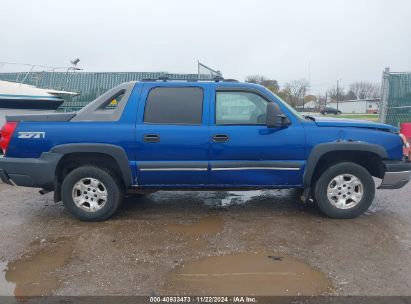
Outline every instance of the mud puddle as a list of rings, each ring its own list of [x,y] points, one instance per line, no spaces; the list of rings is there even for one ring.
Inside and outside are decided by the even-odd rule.
[[[188,224],[172,224],[168,226],[168,230],[175,233],[181,233],[192,236],[215,235],[223,230],[224,226],[224,222],[221,218],[213,216],[208,216],[202,218],[194,223]]]
[[[222,208],[225,209],[234,206],[239,205],[243,205],[247,203],[256,199],[260,199],[266,195],[266,192],[270,193],[269,191],[263,190],[254,190],[250,191],[241,191],[219,192],[205,192],[198,195],[204,202],[208,206],[213,209],[218,209]]]
[[[232,191],[228,192],[228,196],[221,200],[221,206],[223,207],[227,207],[231,205],[239,205],[247,203],[247,202],[260,197],[264,194],[264,190],[256,190],[252,191]]]
[[[59,238],[53,241],[33,242],[29,252],[16,260],[9,262],[0,281],[0,294],[15,295],[16,297],[27,296],[39,296],[52,295],[55,290],[61,285],[54,273],[57,269],[65,265],[71,258],[73,251],[73,243],[71,239],[67,238]]]
[[[5,275],[7,271],[7,262],[3,261],[0,260],[0,269],[1,273],[0,282],[0,296],[10,296],[14,295],[14,290],[15,286],[14,284],[9,282],[5,279]]]
[[[209,257],[183,265],[178,268],[170,274],[165,286],[166,290],[179,294],[189,294],[236,295],[303,295],[307,296],[312,295],[322,295],[331,292],[331,283],[323,273],[315,270],[307,264],[284,255],[262,254],[243,254]]]

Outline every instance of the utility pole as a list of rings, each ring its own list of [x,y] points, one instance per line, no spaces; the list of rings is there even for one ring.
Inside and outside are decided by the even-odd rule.
[[[339,97],[339,80],[337,80],[337,84],[336,91],[337,89],[336,94],[337,109],[338,111],[339,103],[338,105]]]
[[[339,80],[341,79],[338,79],[337,82],[337,88],[336,97],[337,107],[337,111],[339,108]]]
[[[302,94],[302,101],[303,105],[302,103],[303,111],[304,113],[305,109],[305,105],[304,94]]]
[[[308,79],[308,102],[312,101],[310,100],[311,98],[310,99],[311,91],[310,87],[311,85],[311,64],[309,61],[308,77],[309,81]],[[305,101],[303,96],[303,98],[303,110],[304,108],[304,103]]]
[[[308,87],[308,94],[310,97],[311,93],[311,63],[309,63],[308,78],[309,78]]]

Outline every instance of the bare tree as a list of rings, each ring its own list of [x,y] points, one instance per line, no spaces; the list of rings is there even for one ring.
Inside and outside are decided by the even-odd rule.
[[[365,81],[359,81],[352,83],[350,86],[350,91],[352,91],[355,95],[356,99],[367,99],[376,98],[380,97],[380,93],[381,89],[379,84],[376,84]]]
[[[337,87],[335,86],[331,87],[327,90],[327,95],[333,100],[337,100],[337,98],[340,101],[347,99],[344,97],[346,96],[344,87],[339,87],[337,93]]]
[[[245,81],[250,83],[261,84],[267,79],[265,76],[261,75],[251,75],[247,76]]]
[[[246,82],[258,84],[264,86],[275,93],[278,93],[279,91],[279,86],[278,81],[273,79],[269,79],[262,75],[251,75],[246,77]]]
[[[351,90],[349,90],[345,96],[344,99],[347,100],[353,100],[357,99],[357,97],[355,93]]]
[[[287,93],[285,99],[290,105],[294,107],[301,106],[304,102],[304,98],[308,85],[308,81],[305,79],[301,79],[299,80],[294,80],[290,82],[286,83],[284,90],[281,90],[285,93]]]
[[[327,96],[319,95],[318,98],[318,103],[319,107],[326,106],[327,100]]]

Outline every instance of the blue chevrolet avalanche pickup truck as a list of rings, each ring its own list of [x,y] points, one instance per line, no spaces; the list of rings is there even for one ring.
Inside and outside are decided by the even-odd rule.
[[[372,203],[375,193],[374,176],[382,180],[379,189],[396,189],[404,186],[410,179],[411,163],[403,154],[403,142],[397,128],[383,124],[351,120],[316,118],[301,115],[270,91],[259,85],[229,81],[153,81],[125,83],[105,93],[77,113],[42,115],[9,116],[1,134],[0,144],[4,154],[0,159],[0,177],[3,182],[11,185],[42,188],[41,193],[53,191],[55,201],[63,201],[67,209],[81,220],[95,221],[110,218],[119,207],[126,193],[162,190],[203,190],[300,188],[302,201],[315,202],[323,213],[332,218],[353,218],[365,212]]]

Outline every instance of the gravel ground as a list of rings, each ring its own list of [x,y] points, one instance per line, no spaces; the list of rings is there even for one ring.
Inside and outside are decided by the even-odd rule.
[[[245,294],[251,290],[258,295],[411,295],[411,184],[399,190],[378,191],[374,204],[366,214],[354,220],[336,220],[325,218],[314,207],[301,205],[297,192],[293,190],[235,192],[159,192],[143,197],[128,197],[122,209],[113,219],[98,223],[79,222],[68,214],[61,203],[53,203],[51,194],[41,196],[36,189],[16,188],[0,184],[0,265],[4,270],[0,283],[0,295],[120,295]]]

